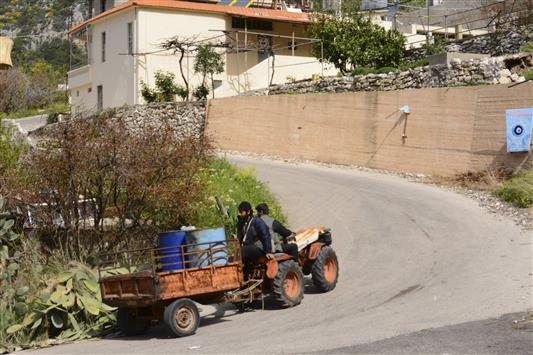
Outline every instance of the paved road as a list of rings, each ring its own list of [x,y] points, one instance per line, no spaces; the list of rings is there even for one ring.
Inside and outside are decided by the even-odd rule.
[[[321,225],[330,226],[334,233],[334,246],[339,257],[341,272],[338,287],[331,293],[317,295],[309,285],[302,305],[282,311],[267,304],[266,310],[237,314],[229,309],[222,318],[204,320],[195,336],[173,340],[159,327],[144,337],[134,339],[118,338],[87,342],[44,349],[41,353],[272,353],[291,352],[323,352],[334,349],[338,352],[366,352],[357,344],[375,344],[379,340],[410,334],[421,330],[483,320],[513,312],[522,312],[532,306],[531,264],[532,260],[532,233],[521,230],[512,223],[487,213],[466,197],[430,186],[412,183],[396,177],[341,169],[306,166],[294,166],[273,162],[236,159],[238,165],[256,165],[260,179],[266,181],[282,202],[293,228]],[[519,348],[505,348],[496,352],[520,352],[531,333],[526,333]],[[395,353],[395,347],[387,342],[381,349]],[[435,352],[446,352],[447,344],[442,342]],[[461,352],[481,352],[466,345]],[[378,348],[370,347],[367,352],[380,352]],[[419,351],[434,352],[426,347]],[[459,348],[450,347],[451,353]]]

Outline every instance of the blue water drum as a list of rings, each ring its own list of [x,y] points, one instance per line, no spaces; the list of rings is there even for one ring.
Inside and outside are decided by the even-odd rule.
[[[200,244],[187,247],[189,253],[196,251],[198,252],[196,253],[188,255],[186,259],[191,262],[186,263],[186,268],[193,268],[214,265],[223,265],[228,263],[228,258],[226,236],[224,227],[198,230],[187,232],[186,241],[187,244]],[[224,248],[224,250],[220,250],[210,253],[210,248]]]
[[[182,231],[167,231],[159,234],[159,248],[169,248],[159,251],[160,256],[171,255],[173,256],[165,257],[161,258],[160,261],[162,265],[161,269],[164,271],[168,271],[179,270],[184,268],[183,262],[181,254],[181,250],[180,246],[184,244],[186,235],[186,232]]]

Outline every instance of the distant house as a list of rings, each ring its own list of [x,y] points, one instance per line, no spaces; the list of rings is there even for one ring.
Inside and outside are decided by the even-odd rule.
[[[225,56],[225,72],[215,77],[215,97],[231,96],[250,90],[267,87],[270,81],[280,83],[292,79],[308,78],[315,74],[334,74],[332,67],[324,67],[312,54],[312,40],[306,38],[306,27],[310,21],[308,15],[299,9],[276,10],[268,8],[249,8],[207,3],[165,0],[108,1],[97,0],[92,3],[92,18],[70,29],[71,38],[86,45],[88,55],[78,63],[79,58],[72,58],[72,67],[68,74],[71,103],[74,112],[91,111],[131,104],[142,104],[141,81],[153,86],[155,72],[161,70],[175,73],[178,83],[182,84],[177,55],[168,51],[161,50],[161,42],[174,36],[195,37],[199,40],[209,40],[221,44],[217,50]],[[193,72],[194,54],[189,54],[184,60],[183,66],[192,87],[199,86],[201,78]],[[268,48],[274,49],[274,59]],[[273,59],[275,68],[272,74]]]

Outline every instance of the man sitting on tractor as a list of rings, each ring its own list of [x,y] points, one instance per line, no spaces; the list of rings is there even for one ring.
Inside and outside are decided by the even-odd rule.
[[[237,236],[242,247],[241,248],[242,258],[245,270],[244,269],[245,276],[249,271],[250,263],[256,263],[263,255],[269,260],[274,258],[271,237],[268,227],[261,218],[254,217],[252,207],[249,202],[243,201],[238,207],[238,217]]]
[[[288,254],[292,256],[297,263],[298,261],[298,248],[297,244],[289,242],[296,240],[294,238],[295,234],[284,226],[278,221],[269,216],[269,208],[266,203],[262,203],[256,206],[257,216],[261,218],[265,223],[268,227],[272,240],[273,250],[276,252],[282,252]],[[283,239],[283,243],[281,242]]]

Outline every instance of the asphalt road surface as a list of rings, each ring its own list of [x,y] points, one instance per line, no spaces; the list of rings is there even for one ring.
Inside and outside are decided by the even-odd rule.
[[[42,349],[39,353],[124,353],[300,353],[304,352],[371,353],[516,353],[533,352],[532,333],[513,329],[511,325],[514,315],[500,316],[515,312],[523,312],[532,306],[532,232],[522,230],[512,222],[486,212],[471,199],[435,187],[409,182],[401,178],[358,171],[235,158],[234,162],[242,166],[255,165],[260,179],[266,182],[281,201],[293,229],[322,225],[332,227],[333,245],[340,261],[340,276],[337,288],[330,293],[317,294],[309,282],[302,305],[289,309],[278,309],[268,302],[264,311],[259,305],[253,312],[237,313],[230,307],[221,317],[203,319],[196,335],[180,339],[170,338],[162,327],[156,327],[143,337],[103,339]]]

